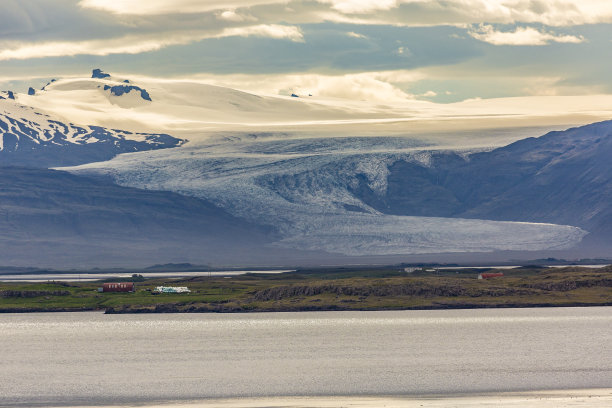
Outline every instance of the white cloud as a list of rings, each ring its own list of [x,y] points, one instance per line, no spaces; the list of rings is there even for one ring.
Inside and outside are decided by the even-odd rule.
[[[178,39],[162,42],[157,39],[141,39],[133,41],[126,37],[116,39],[106,40],[76,41],[72,42],[64,41],[24,44],[15,45],[11,48],[0,50],[0,61],[50,57],[73,56],[83,54],[100,56],[119,53],[130,54],[135,54],[157,50],[165,46],[188,43],[189,40],[182,41]]]
[[[567,35],[557,35],[553,33],[538,30],[531,27],[518,27],[513,31],[504,32],[495,30],[492,25],[481,24],[476,28],[469,31],[469,35],[476,39],[495,45],[539,46],[546,45],[552,42],[563,43],[581,43],[586,40],[582,37]]]
[[[368,37],[364,35],[354,32],[347,32],[346,35],[353,38],[365,39]]]
[[[176,0],[79,0],[79,7],[108,11],[116,14],[149,15],[153,15],[183,13],[199,13],[222,10],[233,9],[269,4],[286,4],[289,0],[286,1],[280,0]]]
[[[412,55],[411,51],[408,48],[401,46],[396,50],[396,54],[407,57]]]
[[[554,42],[583,42],[583,37],[556,34],[531,28],[519,28],[510,32],[495,31],[489,24],[539,23],[556,26],[603,22],[612,22],[612,0],[583,0],[579,2],[567,0],[279,0],[65,0],[31,0],[24,2],[17,0],[1,0],[0,6],[0,59],[22,59],[34,57],[74,55],[85,54],[100,55],[147,52],[173,45],[186,44],[204,39],[228,36],[254,36],[305,41],[298,25],[320,23],[328,21],[361,24],[387,24],[404,26],[450,24],[457,25],[488,24],[472,30],[471,36],[495,44],[538,45]],[[347,35],[357,38],[365,38],[362,34],[350,31]]]
[[[303,36],[300,29],[298,27],[273,24],[267,25],[261,24],[263,25],[258,25],[242,27],[227,28],[217,35],[214,36],[218,38],[224,37],[237,36],[247,37],[251,36],[272,38],[279,39],[287,39],[296,42],[303,42]]]
[[[396,71],[366,72],[356,74],[332,75],[305,73],[298,74],[256,75],[235,74],[227,75],[215,75],[209,74],[188,78],[211,84],[229,87],[259,94],[276,95],[289,95],[293,93],[304,96],[311,94],[315,97],[338,98],[353,100],[364,100],[381,103],[402,102],[414,99],[413,95],[402,90],[400,86],[415,82],[425,77],[424,73],[416,71],[400,70]]]
[[[583,0],[579,1],[569,0],[377,0],[317,0],[320,5],[329,8],[318,13],[301,13],[312,18],[324,18],[329,21],[359,24],[390,24],[400,26],[456,25],[486,23],[512,24],[523,23],[538,23],[551,26],[572,26],[585,24],[612,23],[612,0]]]
[[[226,10],[224,11],[219,13],[218,16],[221,19],[226,21],[239,22],[244,21],[245,17],[241,15],[236,13],[235,10]]]
[[[361,73],[357,74],[350,74],[338,76],[316,75],[302,75],[290,76],[285,79],[285,83],[295,92],[302,95],[311,94],[318,96],[356,100],[376,101],[380,102],[403,101],[414,98],[411,95],[406,93],[390,83],[383,80],[375,73]]]
[[[566,26],[612,22],[612,1],[606,0],[408,0],[317,0],[311,1],[293,0],[95,0],[80,0],[78,4],[82,9],[99,10],[120,15],[138,15],[142,16],[205,13],[214,13],[218,15],[230,10],[240,15],[240,11],[248,11],[263,24],[272,24],[283,22],[289,24],[318,23],[326,21],[349,22],[361,24],[389,24],[405,26],[451,25],[488,23],[510,24],[523,23],[539,23],[551,26]]]
[[[317,0],[321,3],[326,4],[330,4],[333,9],[346,14],[364,14],[379,10],[389,10],[398,7],[398,0]]]
[[[158,50],[165,47],[190,43],[208,38],[219,38],[235,36],[247,37],[252,36],[279,39],[287,39],[293,41],[303,41],[302,35],[298,27],[279,25],[255,25],[249,26],[224,29],[220,32],[206,32],[198,31],[163,33],[159,33],[147,35],[129,35],[111,39],[79,41],[62,41],[31,43],[22,43],[4,44],[0,49],[0,61],[48,57],[53,57],[83,55],[96,55],[101,56],[113,54],[135,54]]]
[[[605,0],[530,0],[440,0],[423,1],[415,0],[398,0],[403,4],[417,6],[421,16],[428,10],[433,11],[450,24],[473,23],[503,23],[507,24],[524,23],[540,23],[551,26],[568,26],[584,24],[591,24],[601,22],[612,22],[612,2]]]

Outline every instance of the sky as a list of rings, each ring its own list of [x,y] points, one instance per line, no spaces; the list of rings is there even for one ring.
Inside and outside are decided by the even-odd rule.
[[[266,94],[312,93],[320,96],[389,102],[416,99],[445,103],[470,99],[544,95],[588,95],[612,93],[612,0],[306,0],[1,0],[0,5],[0,89],[12,89],[23,92],[29,85],[39,88],[51,78],[89,75],[92,68],[101,68],[106,72],[154,77],[193,79]]]

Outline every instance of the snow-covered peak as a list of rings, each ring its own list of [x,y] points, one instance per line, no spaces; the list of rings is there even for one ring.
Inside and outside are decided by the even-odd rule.
[[[34,160],[46,164],[83,163],[101,159],[108,159],[119,153],[174,147],[183,144],[184,140],[178,139],[166,134],[142,133],[116,129],[110,129],[93,125],[79,125],[53,117],[12,100],[0,100],[0,159],[3,164],[23,164],[32,165]]]
[[[33,95],[20,94],[15,96],[19,102],[69,122],[90,124],[104,127],[125,129],[136,132],[165,132],[194,140],[208,140],[213,132],[282,132],[287,134],[308,133],[317,137],[403,135],[427,134],[431,137],[445,133],[446,143],[451,147],[458,144],[474,147],[500,146],[527,136],[541,134],[542,129],[560,128],[612,118],[612,95],[509,98],[465,101],[451,104],[438,104],[427,101],[409,99],[384,103],[352,99],[343,99],[319,96],[295,98],[287,95],[257,94],[207,83],[206,79],[170,79],[139,77],[127,77],[123,74],[108,73],[97,67],[93,73],[80,77],[58,79]],[[509,129],[503,139],[485,143],[476,139],[491,129]],[[471,132],[470,140],[456,141],[462,132]]]

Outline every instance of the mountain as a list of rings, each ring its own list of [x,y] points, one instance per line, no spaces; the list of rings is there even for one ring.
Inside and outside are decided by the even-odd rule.
[[[612,247],[610,196],[611,123],[605,122],[534,138],[537,128],[521,128],[456,132],[417,133],[412,124],[432,119],[427,112],[431,105],[419,102],[393,107],[349,101],[344,105],[335,100],[265,96],[194,82],[114,77],[99,70],[90,77],[54,80],[34,95],[16,94],[0,101],[3,148],[0,152],[2,164],[60,168],[71,173],[29,173],[1,168],[4,190],[18,193],[0,196],[0,205],[11,216],[5,217],[2,258],[22,265],[32,259],[72,259],[77,265],[95,260],[169,262],[265,264],[348,260],[387,259],[421,254],[520,253],[540,251],[536,257],[563,256],[567,251],[600,250],[604,256]],[[480,105],[469,102],[445,107],[451,125],[470,118]],[[30,240],[45,242],[36,248],[26,245]]]
[[[164,132],[186,138],[201,137],[211,130],[217,131],[255,126],[270,126],[304,124],[329,121],[364,120],[389,116],[387,110],[380,107],[371,112],[319,98],[292,98],[288,96],[259,95],[234,89],[199,82],[182,80],[163,80],[140,78],[136,79],[120,77],[95,70],[90,78],[79,77],[54,80],[33,95],[14,94],[15,101],[43,113],[75,123],[99,126],[107,128],[152,133]]]
[[[291,137],[275,134],[219,135],[208,142],[190,143],[182,147],[132,155],[121,155],[108,162],[94,163],[65,169],[76,174],[109,176],[119,184],[132,187],[173,191],[207,200],[236,216],[260,225],[268,225],[280,233],[276,241],[277,247],[321,251],[347,256],[387,256],[403,254],[487,252],[492,251],[564,250],[577,244],[586,232],[571,225],[497,221],[484,218],[448,216],[448,212],[440,213],[393,214],[379,203],[402,196],[398,194],[386,195],[393,190],[394,165],[407,162],[416,170],[426,172],[432,157],[442,154],[433,146],[407,138],[391,137],[333,138]],[[411,196],[423,193],[422,201],[442,202],[439,196],[422,189],[412,189]],[[464,163],[465,159],[458,153],[445,153]],[[420,174],[412,172],[401,175],[417,178]]]
[[[612,120],[558,132],[551,132],[539,138],[528,138],[494,150],[466,156],[451,152],[435,153],[427,165],[403,160],[396,161],[389,166],[388,186],[383,194],[377,194],[362,181],[352,191],[354,195],[376,209],[386,214],[472,218],[496,220],[555,223],[579,226],[590,232],[593,236],[612,244],[612,160]]]
[[[110,159],[120,153],[159,149],[179,146],[186,141],[166,134],[141,133],[105,128],[98,126],[77,125],[63,122],[49,115],[11,100],[0,100],[0,165],[17,165],[39,167],[68,166]]]
[[[0,169],[0,258],[3,265],[66,266],[127,265],[140,266],[153,263],[194,261],[199,264],[206,263],[262,259],[259,255],[273,236],[273,231],[259,227],[231,215],[206,201],[168,192],[148,191],[118,186],[105,180],[76,176],[65,172],[43,169],[5,167]]]

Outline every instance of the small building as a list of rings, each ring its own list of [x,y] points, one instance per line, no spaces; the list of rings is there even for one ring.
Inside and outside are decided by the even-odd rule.
[[[104,283],[101,289],[100,287],[98,291],[105,292],[135,292],[135,282],[113,282],[111,283]]]
[[[496,272],[498,273],[481,273],[478,275],[478,279],[487,279],[497,277],[501,277],[505,275],[501,272]]]
[[[190,293],[191,291],[186,287],[173,287],[159,286],[155,288],[155,292],[162,293]]]

